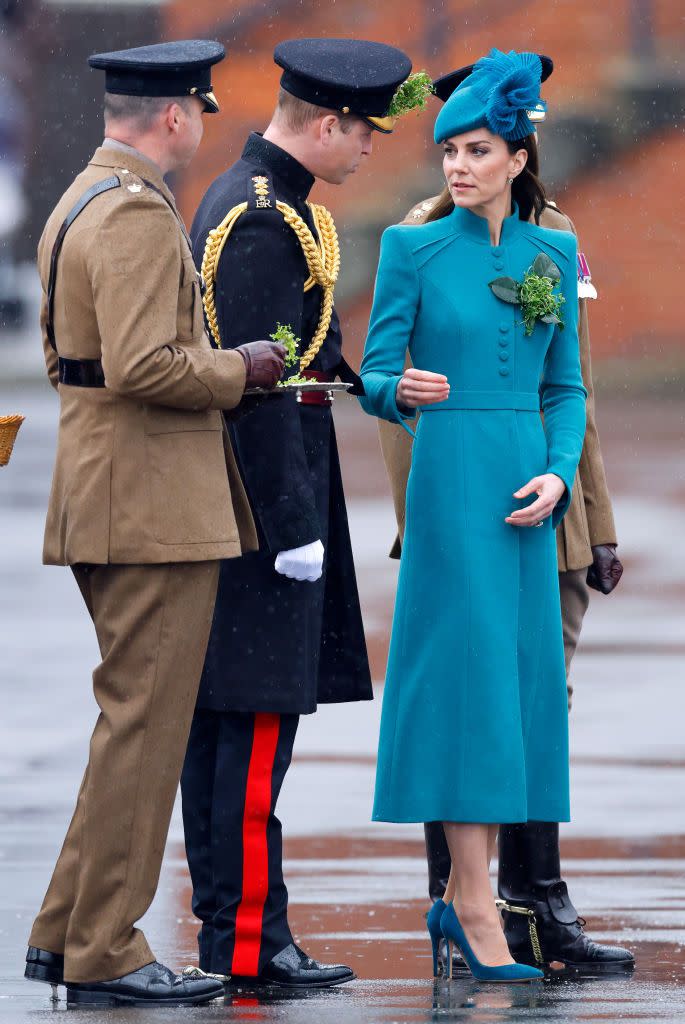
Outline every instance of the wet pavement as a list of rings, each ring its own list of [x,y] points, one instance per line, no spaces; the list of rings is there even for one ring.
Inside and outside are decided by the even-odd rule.
[[[634,976],[516,987],[482,986],[467,980],[433,983],[423,917],[427,907],[422,831],[419,826],[370,824],[370,810],[380,702],[326,708],[303,721],[281,802],[292,925],[298,941],[315,957],[352,964],[360,980],[342,988],[297,999],[264,999],[246,991],[202,1009],[90,1011],[89,1021],[206,1020],[285,1022],[417,1022],[465,1019],[473,1022],[622,1020],[681,1021],[685,1019],[685,562],[682,526],[685,503],[685,420],[682,400],[607,398],[600,401],[600,423],[626,571],[618,591],[609,598],[594,595],[574,668],[575,704],[572,716],[573,824],[562,826],[564,862],[572,895],[594,938],[630,946],[639,964]],[[48,987],[22,980],[26,938],[69,819],[95,714],[89,676],[96,658],[95,639],[68,570],[40,566],[43,521],[53,455],[56,402],[46,385],[0,382],[0,412],[21,411],[27,416],[10,466],[0,471],[0,677],[3,687],[3,735],[0,747],[0,1021],[39,1021],[66,1009],[64,1001],[51,1005]],[[375,679],[381,682],[397,568],[385,557],[393,537],[392,512],[373,423],[347,398],[335,405],[354,544]],[[175,966],[196,962],[195,932],[178,806],[172,824],[158,895],[142,924],[159,958]],[[23,363],[30,375],[36,356],[1,346],[4,365]]]

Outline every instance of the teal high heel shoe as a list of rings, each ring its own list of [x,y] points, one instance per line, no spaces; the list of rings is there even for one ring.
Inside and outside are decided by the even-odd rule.
[[[427,915],[427,926],[431,941],[433,958],[433,978],[439,978],[439,949],[440,941],[444,938],[440,922],[448,905],[441,899],[437,899],[433,904]],[[448,955],[447,977],[449,978],[451,974],[450,959]]]
[[[466,963],[475,979],[482,982],[514,983],[527,982],[544,978],[543,972],[537,969],[524,964],[515,963],[499,966],[488,966],[481,963],[475,955],[462,928],[452,904],[448,904],[440,920],[440,926],[443,933],[448,942],[452,941],[458,946]]]

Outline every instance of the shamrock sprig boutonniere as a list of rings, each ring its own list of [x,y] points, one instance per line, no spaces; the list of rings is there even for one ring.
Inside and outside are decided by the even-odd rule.
[[[561,272],[553,260],[544,253],[539,253],[531,267],[525,272],[523,282],[519,282],[509,277],[502,277],[490,282],[489,286],[497,297],[503,301],[521,307],[526,336],[530,336],[533,332],[537,319],[546,324],[558,325],[563,330],[564,324],[560,313],[566,298],[560,293],[554,294],[554,290],[561,280]]]
[[[399,87],[393,96],[387,116],[398,118],[412,110],[424,110],[429,97],[433,94],[433,82],[429,75],[424,70],[411,75]]]

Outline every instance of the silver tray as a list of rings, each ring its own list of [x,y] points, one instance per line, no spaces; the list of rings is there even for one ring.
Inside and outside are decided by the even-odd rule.
[[[293,391],[296,395],[296,400],[300,401],[302,393],[307,392],[324,392],[333,401],[335,392],[345,392],[353,386],[351,383],[336,381],[337,382],[321,382],[314,380],[305,383],[295,384],[287,384],[283,387],[277,387],[270,391],[262,388],[250,388],[245,391],[245,395],[271,395]]]

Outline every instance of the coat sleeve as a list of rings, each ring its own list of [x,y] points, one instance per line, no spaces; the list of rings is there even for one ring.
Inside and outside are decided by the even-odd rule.
[[[578,328],[578,297],[575,237],[569,233],[564,242],[567,257],[562,268],[561,291],[565,299],[563,310],[564,328],[555,327],[545,363],[540,391],[545,431],[548,444],[548,457],[547,472],[558,475],[566,486],[565,494],[555,508],[552,519],[554,528],[558,525],[569,506],[573,484],[583,445],[586,417],[585,405],[587,393],[582,380],[579,351]]]
[[[296,337],[301,337],[303,313],[303,274],[298,272],[304,260],[298,241],[277,210],[248,210],[239,220],[224,248],[219,262],[215,287],[218,322],[222,345],[228,349],[242,343],[268,338],[279,322],[291,327]],[[305,451],[301,417],[294,395],[290,393],[266,398],[230,425],[244,480],[253,508],[259,519],[269,550],[276,552],[301,546],[319,539],[322,535]]]
[[[406,487],[411,464],[413,438],[399,425],[380,419],[378,425],[381,449],[392,492],[398,528],[397,535],[391,548],[389,558],[400,559],[405,523]],[[401,223],[405,225],[417,225],[424,222],[430,210],[438,200],[438,196],[433,196],[414,205],[407,213]],[[411,366],[411,359],[407,355],[404,366]]]
[[[615,525],[611,500],[608,489],[595,415],[595,407],[588,320],[587,299],[580,302],[579,332],[582,373],[587,392],[587,420],[585,440],[579,466],[579,472],[583,493],[591,546],[617,543]]]
[[[49,341],[46,329],[47,317],[47,295],[43,291],[41,299],[40,324],[44,354],[49,381],[56,390],[59,383],[59,365],[57,353]]]
[[[241,401],[246,379],[244,363],[239,353],[214,351],[205,339],[199,343],[181,343],[178,338],[178,310],[182,273],[179,227],[175,217],[160,200],[142,195],[114,205],[94,235],[89,256],[94,305],[101,340],[102,362],[107,387],[115,393],[143,402],[185,409],[232,408]]]
[[[418,273],[412,256],[404,241],[403,232],[411,229],[393,226],[387,229],[383,234],[369,327],[360,372],[366,395],[359,400],[365,411],[380,418],[401,423],[416,416],[413,409],[408,414],[398,407],[396,396],[397,387],[404,371],[407,350],[412,334],[419,302],[420,287]]]
[[[46,368],[49,380],[54,389],[58,389],[59,378],[58,355],[49,341],[46,328],[48,308],[46,291],[43,286],[41,293],[40,316],[40,328]],[[45,234],[43,234],[39,242],[37,254],[39,269],[44,258]]]

